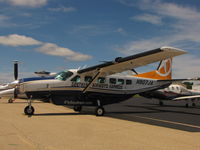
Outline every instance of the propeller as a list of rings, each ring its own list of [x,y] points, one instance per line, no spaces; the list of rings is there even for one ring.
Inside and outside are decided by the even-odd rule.
[[[14,88],[14,94],[13,92],[14,96],[14,98],[15,100],[18,96],[18,91],[17,86],[18,80],[17,82],[18,78],[18,62],[16,59],[14,62],[14,78],[16,82],[15,81],[16,84]]]
[[[14,79],[17,80],[18,80],[18,61],[14,61]]]

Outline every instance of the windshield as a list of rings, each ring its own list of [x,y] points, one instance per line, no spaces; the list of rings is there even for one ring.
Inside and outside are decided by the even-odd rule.
[[[66,80],[74,74],[70,71],[64,71],[59,73],[58,73],[56,77],[55,76],[56,79],[65,81]]]

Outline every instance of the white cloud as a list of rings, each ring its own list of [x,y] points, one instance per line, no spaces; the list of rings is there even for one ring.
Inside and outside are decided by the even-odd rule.
[[[196,8],[182,6],[177,4],[173,3],[164,2],[160,0],[143,0],[138,3],[134,4],[130,1],[122,0],[126,6],[132,7],[136,7],[144,11],[149,14],[154,14],[159,17],[162,21],[162,25],[165,30],[165,34],[159,36],[155,36],[149,39],[140,39],[127,43],[118,49],[122,54],[128,55],[146,50],[154,49],[165,45],[177,47],[185,50],[189,52],[192,50],[199,50],[200,44],[200,36],[199,32],[200,22],[200,12],[195,9]],[[181,56],[174,59],[173,69],[174,71],[174,78],[186,78],[191,77],[200,76],[199,65],[200,67],[200,61],[198,56],[190,55],[184,55],[186,56]],[[135,19],[146,21],[151,21],[144,17],[142,19],[143,13],[141,16]],[[130,3],[132,5],[127,5]]]
[[[77,10],[76,8],[72,7],[68,7],[60,6],[62,7],[50,8],[47,10],[58,12],[73,12]]]
[[[162,24],[162,20],[160,16],[148,14],[141,14],[143,15],[139,15],[131,17],[132,20],[137,20],[146,22],[157,25],[161,25]]]
[[[12,5],[17,6],[22,6],[35,7],[39,7],[44,5],[48,3],[46,2],[49,0],[2,0],[0,1],[7,2]]]
[[[15,46],[25,46],[36,45],[40,45],[41,43],[41,42],[34,39],[33,38],[22,35],[14,34],[10,34],[12,35],[4,36],[0,36],[0,45]]]
[[[166,22],[162,21],[163,28],[168,31],[168,33],[158,37],[153,37],[150,39],[140,39],[126,44],[119,49],[119,51],[126,54],[130,54],[134,51],[149,50],[147,49],[157,48],[161,46],[167,45],[174,46],[180,46],[184,45],[184,47],[178,47],[181,48],[185,48],[185,46],[191,48],[195,48],[195,47],[199,46],[200,38],[199,30],[200,22],[200,12],[193,8],[187,7],[185,7],[172,3],[163,2],[158,0],[154,1],[155,0],[144,0],[137,5],[141,10],[145,10],[147,12],[154,13],[158,17],[158,21],[157,23],[163,18],[167,18],[171,20],[170,22]],[[146,15],[142,14],[142,15],[135,16],[134,19],[146,21],[150,21],[150,16],[146,14]],[[187,46],[187,44],[185,44],[190,42],[193,42],[194,45],[191,47],[191,44]],[[153,23],[156,24],[156,21]]]
[[[175,18],[190,21],[188,20],[195,21],[197,20],[195,19],[200,19],[199,13],[196,9],[188,7],[184,7],[180,5],[178,5],[174,3],[162,3],[161,1],[157,1],[155,2],[154,0],[153,5],[151,4],[149,4],[153,6],[149,7],[151,10],[154,9],[154,11],[158,14],[165,16],[167,16]],[[156,11],[155,9],[156,7]]]
[[[37,51],[45,54],[50,55],[64,57],[68,60],[77,61],[83,61],[88,60],[92,58],[91,56],[75,52],[67,48],[60,47],[55,44],[49,43],[44,43],[41,47],[37,48]]]
[[[36,48],[36,51],[42,53],[49,55],[63,57],[67,59],[67,60],[78,61],[83,61],[88,60],[92,58],[92,56],[87,55],[76,52],[73,51],[67,48],[60,47],[55,44],[51,43],[47,43],[36,40],[30,37],[29,37],[22,35],[15,34],[11,34],[11,35],[4,36],[0,36],[0,45],[13,46],[25,46],[42,45],[38,48]]]

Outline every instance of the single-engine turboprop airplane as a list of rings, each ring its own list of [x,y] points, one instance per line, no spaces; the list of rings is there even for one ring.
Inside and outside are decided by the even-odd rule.
[[[25,107],[24,112],[26,115],[30,115],[34,114],[34,108],[32,105],[32,99],[38,99],[46,97],[49,97],[54,104],[61,105],[70,105],[74,106],[74,110],[80,112],[83,106],[96,106],[95,112],[97,116],[101,116],[104,114],[104,110],[103,106],[108,104],[117,103],[128,99],[134,95],[142,92],[159,89],[168,86],[173,81],[169,80],[166,80],[143,78],[125,75],[121,76],[115,74],[152,63],[174,57],[186,53],[186,52],[176,48],[170,47],[162,47],[157,49],[156,49],[123,58],[119,57],[112,61],[107,62],[80,70],[74,69],[62,72],[57,75],[55,79],[49,80],[33,81],[21,83],[16,87],[17,94],[24,93],[30,98],[28,101],[28,106]]]
[[[190,101],[192,102],[192,106],[195,107],[196,105],[196,103],[195,102],[200,100],[200,91],[192,90],[188,89],[184,86],[176,83],[177,84],[172,84],[169,86],[163,89],[161,89],[154,91],[141,93],[140,95],[147,98],[154,98],[159,100],[159,104],[162,106],[164,105],[163,101],[182,101],[182,100],[186,101],[185,107],[189,107],[189,103]]]

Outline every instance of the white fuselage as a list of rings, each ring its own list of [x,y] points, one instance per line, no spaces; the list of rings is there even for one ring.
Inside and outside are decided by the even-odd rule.
[[[109,75],[111,76],[102,77],[98,77],[97,80],[92,83],[89,87],[87,91],[90,92],[106,93],[113,94],[135,94],[149,90],[157,89],[164,85],[162,84],[164,83],[158,82],[155,79],[141,78],[128,75],[124,76],[120,75]],[[65,80],[56,79],[48,80],[33,81],[21,83],[19,88],[20,92],[27,93],[27,92],[52,91],[82,91],[86,88],[89,83],[89,80],[93,80],[91,76],[77,75],[77,72],[73,70],[73,75],[68,78]],[[76,79],[74,79],[78,76],[80,77]]]
[[[196,95],[200,95],[200,91],[192,90],[188,89],[182,85],[176,84],[171,84],[170,86],[164,89],[158,90],[160,91],[167,94],[168,92],[169,96],[171,94],[179,96],[187,96],[191,95],[189,96]]]

